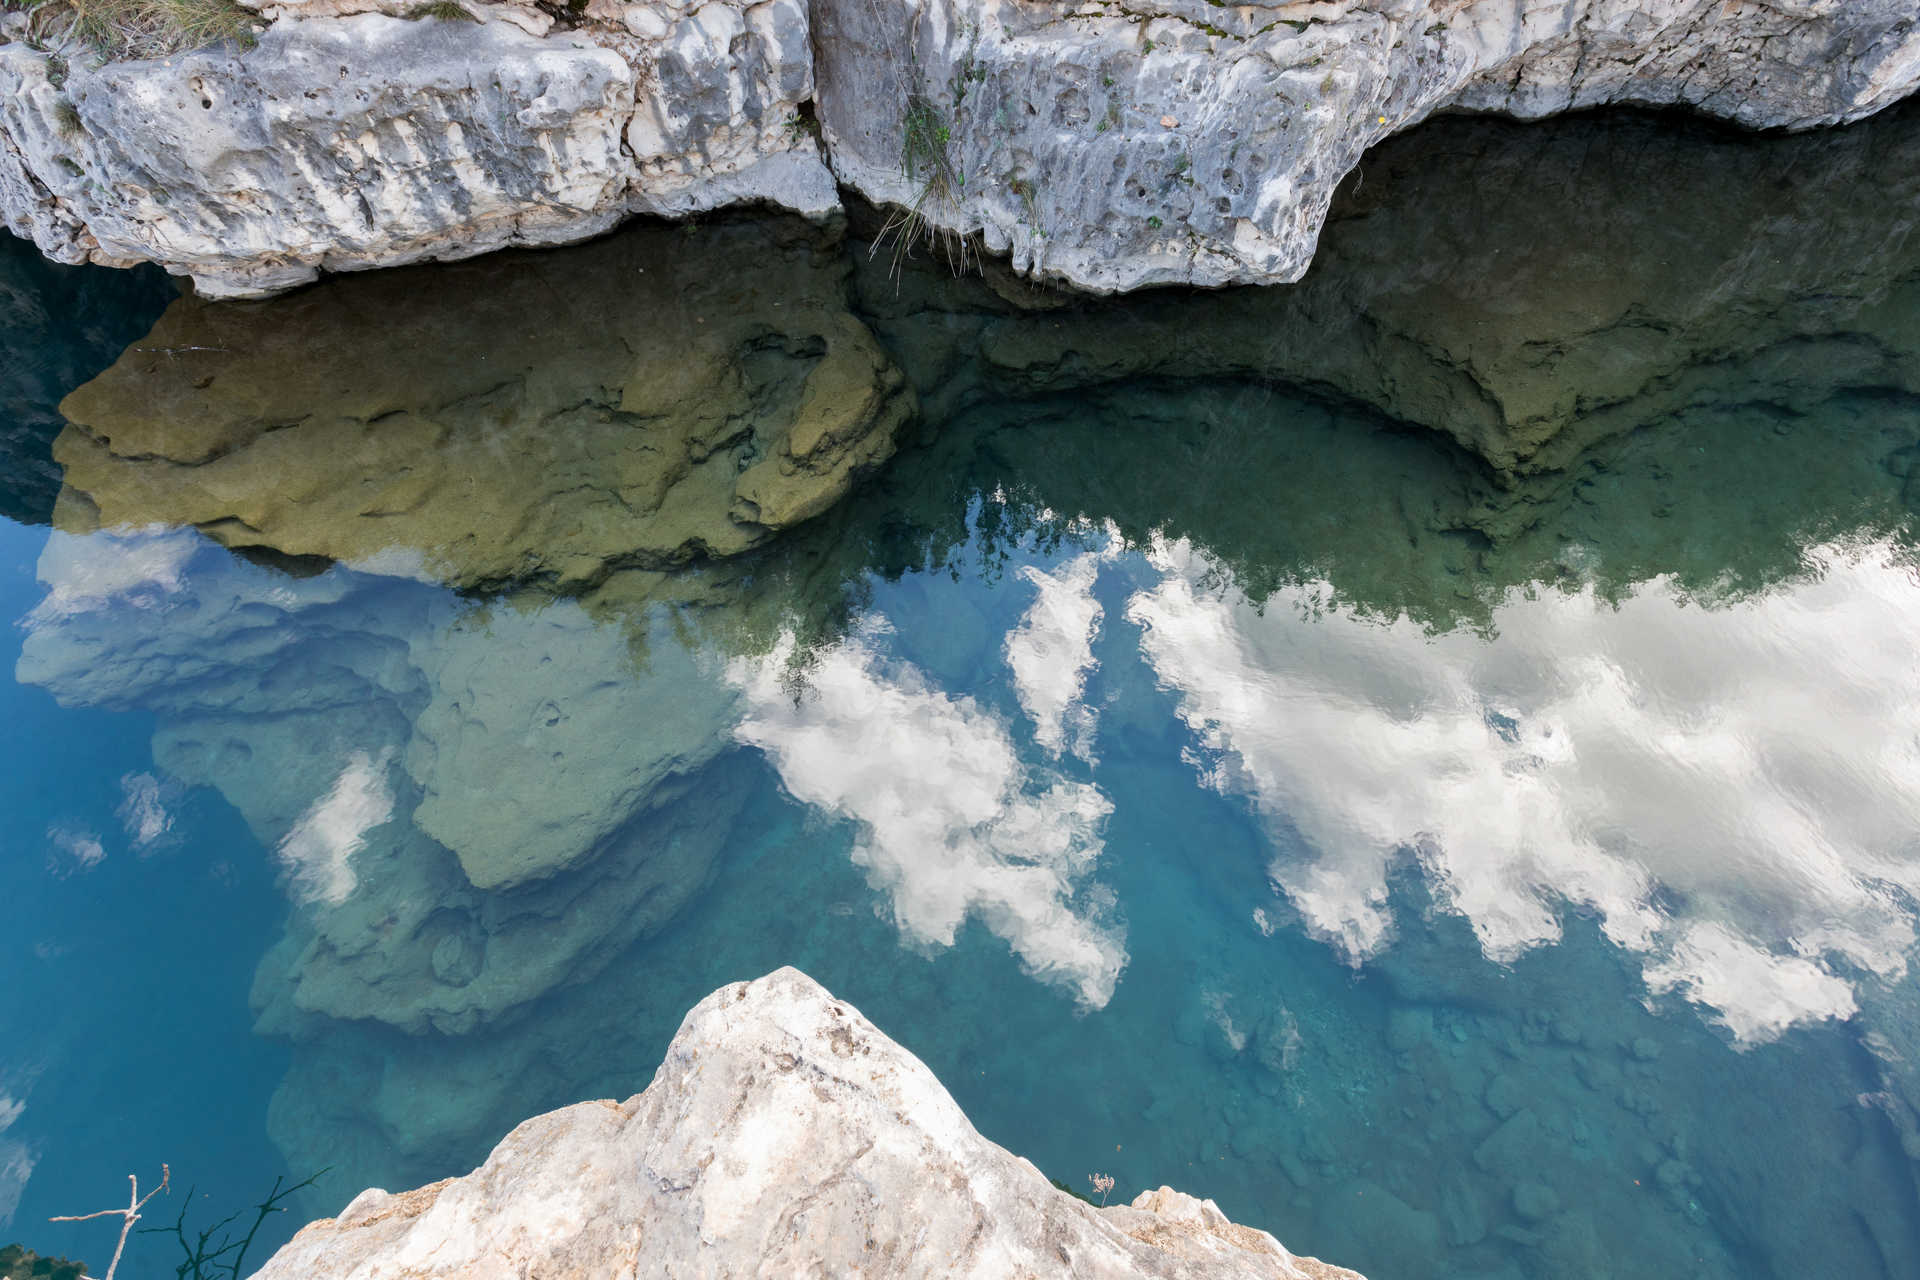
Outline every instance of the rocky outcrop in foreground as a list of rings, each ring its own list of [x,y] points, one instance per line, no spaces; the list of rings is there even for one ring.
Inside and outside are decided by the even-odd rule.
[[[708,1275],[1204,1277],[1288,1280],[1361,1280],[1355,1272],[1291,1254],[1267,1233],[1232,1223],[1211,1203],[1165,1188],[1141,1194],[1130,1206],[1094,1207],[1052,1187],[1032,1164],[983,1139],[925,1065],[799,971],[787,967],[759,980],[722,987],[689,1012],[650,1088],[623,1103],[587,1102],[534,1118],[514,1129],[474,1173],[400,1194],[367,1189],[336,1218],[309,1224],[258,1273],[256,1280],[411,1277]]]
[[[107,64],[58,37],[58,10],[0,18],[0,222],[64,262],[161,263],[215,296],[273,292],[333,271],[466,256],[505,246],[584,240],[636,212],[678,216],[742,201],[765,201],[819,217],[838,207],[836,183],[914,214],[897,230],[971,233],[1022,272],[1104,292],[1152,285],[1288,282],[1304,273],[1335,188],[1370,145],[1445,108],[1530,116],[1617,103],[1690,107],[1752,127],[1807,127],[1858,119],[1904,96],[1920,78],[1920,32],[1910,0],[1584,0],[1528,7],[1494,0],[1319,0],[1226,6],[1215,0],[712,0],[704,5],[593,0],[559,26],[547,8],[477,0],[427,6],[395,0],[245,0],[258,13],[257,44]]]

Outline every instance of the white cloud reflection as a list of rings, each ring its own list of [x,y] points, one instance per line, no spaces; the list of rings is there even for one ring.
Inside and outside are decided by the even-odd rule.
[[[1195,761],[1213,786],[1247,794],[1265,815],[1298,831],[1306,850],[1277,857],[1272,875],[1315,931],[1358,960],[1388,943],[1387,869],[1402,849],[1418,855],[1442,901],[1469,919],[1487,955],[1502,960],[1559,937],[1558,909],[1567,902],[1591,910],[1614,943],[1644,954],[1648,985],[1707,1005],[1742,1043],[1771,1039],[1791,1024],[1853,1013],[1854,991],[1831,967],[1840,960],[1887,977],[1901,973],[1916,933],[1908,895],[1920,888],[1914,844],[1920,825],[1920,597],[1911,568],[1888,549],[1817,551],[1812,574],[1758,598],[1707,609],[1661,578],[1615,606],[1588,592],[1511,593],[1495,610],[1492,633],[1429,635],[1407,619],[1381,623],[1335,607],[1307,617],[1323,582],[1276,593],[1261,610],[1203,585],[1214,564],[1185,543],[1160,543],[1152,554],[1163,578],[1129,602],[1147,657],[1203,746]]]
[[[1103,612],[1092,591],[1101,562],[1110,558],[1110,551],[1081,552],[1051,572],[1023,565],[1018,573],[1036,587],[1036,595],[1017,628],[1008,635],[1003,649],[1021,707],[1034,723],[1036,742],[1054,757],[1068,751],[1090,761],[1095,716],[1082,700],[1085,681],[1095,662],[1091,647]]]
[[[0,1090],[0,1229],[9,1229],[17,1212],[19,1203],[36,1163],[32,1150],[23,1142],[4,1135],[25,1110],[24,1102]]]
[[[291,874],[295,894],[301,901],[339,905],[350,896],[358,884],[351,857],[365,846],[367,834],[391,819],[396,799],[387,778],[393,753],[390,747],[375,755],[362,751],[354,751],[329,790],[309,807],[279,844],[277,853]]]
[[[1031,974],[1071,990],[1085,1007],[1102,1007],[1110,999],[1127,956],[1119,928],[1100,919],[1101,891],[1090,882],[1111,804],[1096,787],[1027,768],[1019,759],[1004,725],[972,702],[931,688],[913,666],[882,662],[868,636],[845,641],[815,656],[805,668],[803,689],[788,682],[794,645],[789,636],[765,659],[733,661],[728,678],[744,691],[748,710],[735,736],[765,751],[794,797],[859,824],[854,859],[891,901],[895,922],[907,938],[922,945],[951,945],[965,918],[972,913],[1009,944]]]
[[[134,849],[143,853],[150,852],[166,841],[173,831],[174,817],[167,807],[163,785],[151,772],[134,772],[121,776],[122,802],[116,812]]]
[[[29,629],[78,613],[94,611],[115,603],[150,609],[164,604],[183,589],[186,566],[205,542],[197,533],[157,525],[78,535],[55,530],[51,532],[39,559],[38,578],[48,588],[45,597],[22,622]]]
[[[63,877],[79,871],[89,870],[103,862],[107,855],[101,837],[91,829],[75,823],[65,822],[49,826],[46,835],[56,854],[49,860],[49,867],[55,874]]]

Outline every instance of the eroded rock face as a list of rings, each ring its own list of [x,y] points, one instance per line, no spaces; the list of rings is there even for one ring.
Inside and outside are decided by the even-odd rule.
[[[358,562],[396,554],[434,578],[462,588],[529,579],[575,590],[619,568],[672,566],[700,555],[731,555],[827,508],[893,451],[895,432],[913,409],[901,376],[846,304],[847,262],[824,254],[791,223],[764,221],[694,229],[641,228],[565,255],[515,255],[426,274],[416,270],[337,280],[273,305],[215,305],[183,298],[109,371],[69,396],[62,408],[72,425],[54,447],[68,484],[57,518],[66,530],[154,522],[195,525],[226,544]]]
[[[1032,1164],[982,1138],[928,1069],[859,1014],[795,969],[717,990],[688,1014],[650,1088],[624,1102],[581,1102],[516,1127],[474,1173],[397,1195],[367,1189],[339,1215],[307,1226],[258,1273],[259,1280],[375,1277],[405,1270],[417,1278],[563,1274],[598,1277],[654,1274],[940,1276],[1080,1275],[1359,1280],[1357,1273],[1289,1253],[1266,1232],[1232,1223],[1214,1205],[1163,1187],[1122,1206],[1099,1209],[1053,1188]]]
[[[1920,245],[1904,212],[1920,200],[1920,111],[1910,104],[1843,131],[1756,140],[1713,127],[1627,114],[1532,126],[1450,118],[1378,147],[1337,201],[1313,271],[1292,287],[1162,292],[1114,303],[1032,288],[990,265],[986,284],[920,258],[897,277],[859,241],[831,248],[793,223],[722,224],[690,233],[643,226],[576,250],[343,280],[267,305],[178,302],[155,331],[65,405],[76,422],[55,448],[68,473],[64,526],[184,520],[233,545],[360,560],[400,547],[426,571],[462,588],[530,581],[581,591],[615,575],[743,549],[833,502],[891,450],[917,396],[932,423],[950,422],[969,406],[1156,378],[1277,380],[1322,389],[1444,433],[1488,463],[1501,486],[1472,523],[1491,538],[1511,533],[1541,495],[1510,492],[1532,477],[1556,487],[1595,445],[1703,406],[1762,403],[1783,422],[1810,419],[1839,391],[1876,397],[1920,395]]]
[[[693,6],[608,3],[590,31],[546,31],[551,21],[531,7],[473,4],[474,21],[398,17],[376,12],[272,21],[251,50],[218,48],[168,58],[100,64],[83,48],[59,58],[19,42],[0,45],[0,217],[58,260],[122,265],[151,260],[193,277],[207,296],[258,294],[314,280],[316,272],[464,257],[502,247],[572,242],[603,232],[633,212],[678,215],[758,199],[817,215],[835,207],[834,190],[811,137],[787,124],[813,90],[806,6],[798,0]]]
[[[467,3],[472,21],[408,18],[397,0],[262,0],[259,46],[95,66],[85,50],[38,51],[17,17],[0,43],[0,216],[61,261],[160,262],[212,295],[258,294],[309,281],[317,272],[461,257],[505,246],[583,240],[635,212],[675,215],[756,199],[819,216],[838,205],[831,174],[872,201],[916,210],[928,227],[973,234],[1021,271],[1102,293],[1151,285],[1288,282],[1304,273],[1335,188],[1370,146],[1444,108],[1536,115],[1615,103],[1692,107],[1749,126],[1806,127],[1856,119],[1897,100],[1920,80],[1920,31],[1908,0],[1588,0],[1533,8],[1495,0],[1315,0],[1243,5],[1037,0],[725,0],[699,6],[595,0],[570,30],[531,5]],[[801,107],[817,107],[821,142]]]
[[[1920,112],[1911,104],[1841,132],[1753,140],[1715,127],[1628,114],[1524,127],[1493,120],[1440,119],[1376,149],[1337,202],[1312,270],[1294,286],[1198,293],[1173,290],[1100,304],[1002,279],[952,284],[939,268],[905,272],[897,283],[875,265],[863,276],[862,306],[926,392],[926,412],[938,420],[974,399],[1021,399],[1138,379],[1254,378],[1321,389],[1446,434],[1487,462],[1502,485],[1565,473],[1598,443],[1706,406],[1762,405],[1782,423],[1811,418],[1839,391],[1894,398],[1920,394],[1920,248],[1908,212],[1920,199]],[[1478,525],[1492,537],[1513,531],[1515,510],[1490,508]],[[971,381],[946,369],[978,369]]]
[[[1062,0],[829,0],[816,9],[820,119],[835,174],[873,200],[917,208],[936,227],[979,234],[990,251],[1009,254],[1016,270],[1106,292],[1159,284],[1269,283],[1300,278],[1336,187],[1371,145],[1443,108],[1501,111],[1524,117],[1615,103],[1690,106],[1750,126],[1805,126],[1851,120],[1891,103],[1920,80],[1920,29],[1906,0],[1800,0],[1784,5],[1695,0],[1592,0],[1549,6],[1519,6],[1494,0],[1338,0],[1222,6],[1191,0],[1081,4]]]

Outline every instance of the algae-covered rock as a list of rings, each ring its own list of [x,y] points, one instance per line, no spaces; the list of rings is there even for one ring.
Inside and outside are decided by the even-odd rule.
[[[56,518],[68,530],[154,523],[194,526],[232,547],[266,546],[285,555],[407,565],[459,588],[530,579],[577,589],[619,568],[658,567],[737,553],[827,508],[888,455],[913,402],[897,371],[845,304],[846,263],[789,222],[765,221],[678,230],[644,226],[566,254],[519,254],[472,264],[334,280],[273,304],[174,303],[146,339],[63,403],[71,425],[54,447],[68,482]]]
[[[1824,135],[1755,139],[1697,124],[1626,115],[1523,126],[1487,120],[1441,119],[1375,149],[1335,202],[1312,268],[1297,285],[1206,293],[1166,292],[1118,302],[1017,308],[982,286],[967,293],[936,285],[965,318],[931,320],[927,281],[905,298],[871,267],[862,300],[917,378],[951,404],[982,395],[1017,397],[1141,378],[1233,377],[1283,381],[1357,400],[1395,419],[1443,432],[1486,461],[1503,482],[1564,469],[1595,443],[1707,404],[1767,406],[1778,421],[1800,419],[1845,387],[1881,395],[1920,395],[1920,243],[1907,212],[1920,202],[1920,108],[1906,105],[1863,125]],[[1481,514],[1496,533],[1525,526],[1524,506]],[[947,372],[959,358],[980,361],[980,377],[954,384]]]
[[[980,535],[1017,539],[1029,512],[1055,512],[1054,530],[1111,519],[1136,542],[1159,532],[1204,544],[1256,598],[1289,581],[1324,580],[1344,602],[1445,627],[1488,617],[1487,603],[1514,585],[1599,582],[1610,592],[1668,573],[1691,590],[1724,598],[1804,571],[1806,546],[1825,539],[1897,534],[1920,509],[1920,457],[1911,408],[1920,392],[1920,245],[1909,210],[1920,198],[1920,109],[1906,105],[1835,134],[1754,138],[1683,121],[1626,114],[1530,124],[1448,118],[1379,148],[1336,204],[1313,269],[1299,285],[1205,293],[1163,292],[1099,304],[908,267],[896,283],[871,262],[860,275],[860,305],[904,366],[942,432],[929,453],[903,453],[861,506],[893,505],[867,522],[892,553],[915,542],[883,531],[912,523],[937,547],[972,537],[956,489],[1016,498]]]

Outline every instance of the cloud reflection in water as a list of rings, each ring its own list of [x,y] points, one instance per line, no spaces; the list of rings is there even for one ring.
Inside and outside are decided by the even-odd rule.
[[[1096,787],[1023,764],[1003,723],[968,697],[954,697],[932,686],[910,665],[882,660],[871,628],[811,656],[798,689],[789,681],[795,644],[789,636],[766,658],[733,660],[728,675],[744,692],[749,709],[735,731],[737,738],[764,750],[795,798],[859,824],[853,858],[888,898],[902,935],[921,945],[950,946],[969,913],[1009,943],[1031,974],[1071,990],[1083,1006],[1099,1008],[1110,1000],[1127,957],[1120,929],[1102,919],[1106,897],[1090,878],[1103,847],[1101,830],[1113,806]]]
[[[1812,551],[1807,575],[1764,594],[1706,608],[1660,577],[1615,604],[1594,592],[1509,592],[1487,632],[1431,635],[1404,617],[1387,623],[1324,605],[1326,583],[1279,590],[1260,607],[1206,585],[1219,566],[1185,542],[1159,542],[1150,552],[1161,577],[1128,604],[1147,658],[1205,749],[1196,759],[1210,785],[1247,795],[1263,814],[1298,831],[1306,851],[1277,857],[1271,874],[1313,929],[1358,962],[1390,943],[1387,871],[1405,849],[1419,857],[1443,902],[1469,919],[1487,955],[1504,960],[1559,937],[1563,903],[1593,911],[1614,943],[1643,954],[1648,985],[1708,1005],[1742,1044],[1770,1040],[1793,1024],[1853,1013],[1855,991],[1836,965],[1896,977],[1915,938],[1911,895],[1920,885],[1911,843],[1920,820],[1920,594],[1910,564],[1887,546]]]

